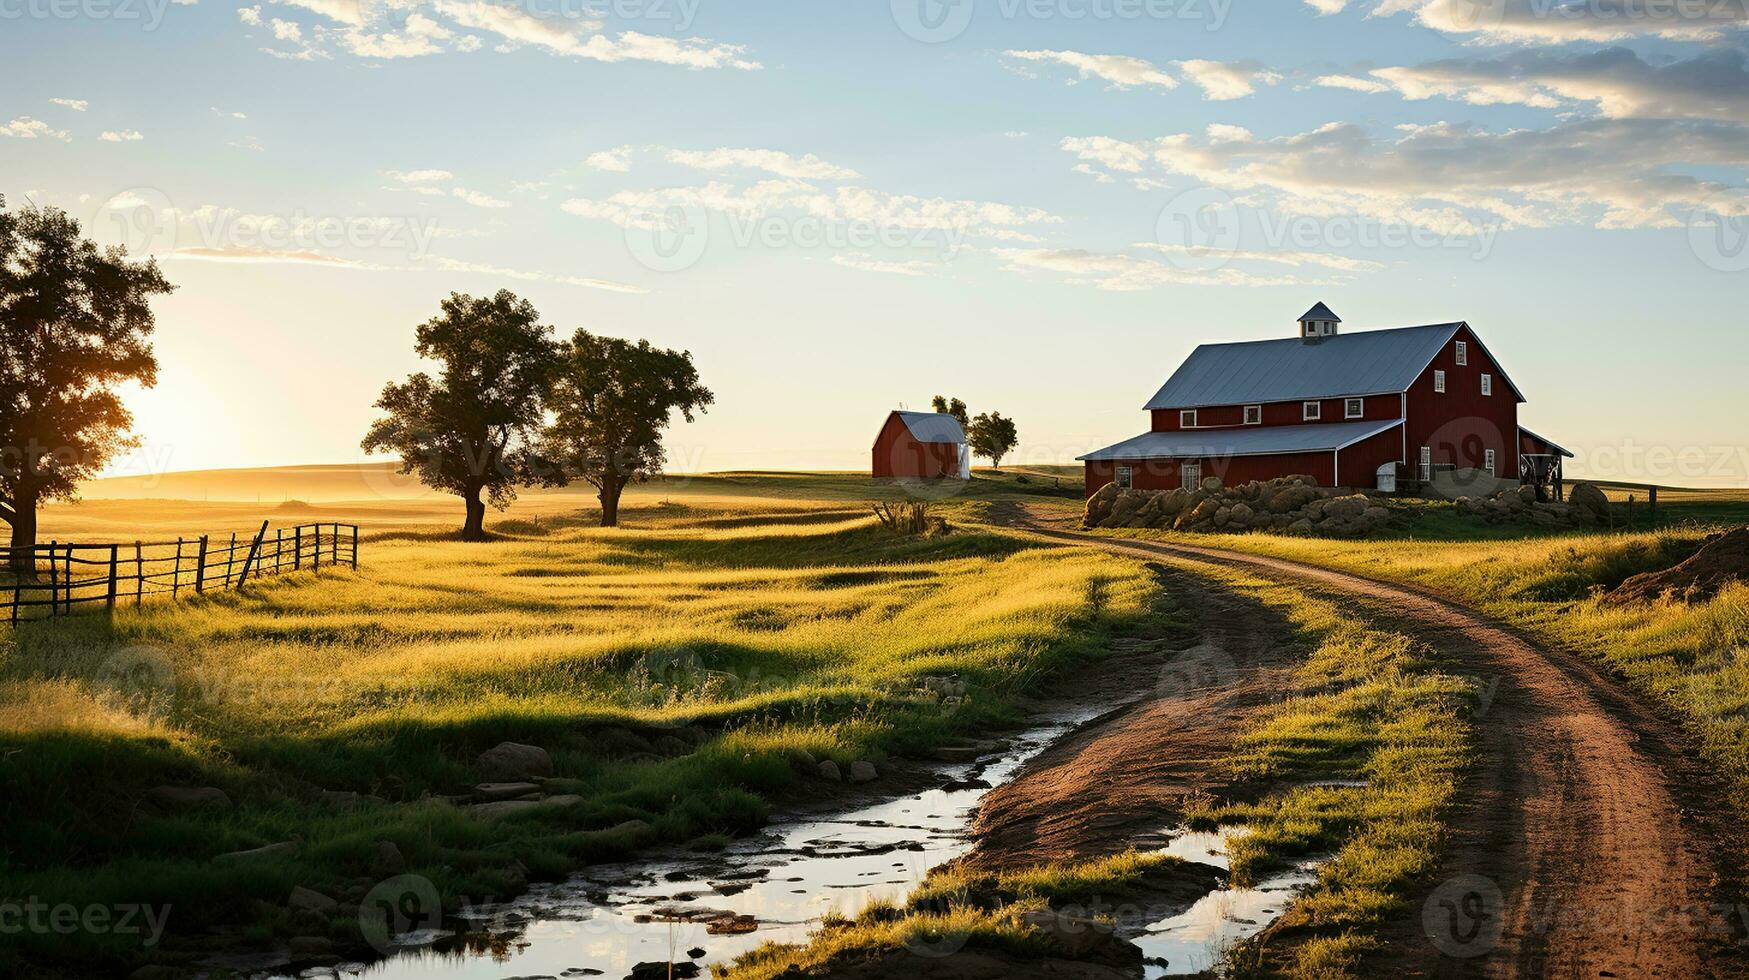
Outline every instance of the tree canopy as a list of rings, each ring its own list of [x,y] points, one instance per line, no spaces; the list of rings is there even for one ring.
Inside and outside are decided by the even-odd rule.
[[[388,414],[372,424],[361,445],[367,451],[399,454],[403,473],[416,473],[425,485],[463,497],[467,510],[462,536],[472,541],[484,537],[485,502],[501,510],[514,500],[517,487],[561,483],[562,476],[540,458],[533,447],[543,419],[543,402],[558,364],[559,347],[531,304],[505,289],[486,299],[453,292],[441,305],[442,313],[416,328],[416,349],[420,356],[443,364],[436,377],[420,371],[401,383],[388,383],[375,406]]]
[[[1011,452],[1019,442],[1015,422],[993,411],[980,414],[972,420],[967,432],[968,446],[975,455],[991,459],[993,468],[999,469],[1002,457]]]
[[[932,407],[935,412],[947,414],[955,418],[964,428],[968,423],[968,410],[966,404],[958,398],[950,399],[938,394],[932,398]]]
[[[8,213],[0,197],[0,517],[11,526],[13,547],[26,548],[35,545],[37,505],[49,499],[75,499],[79,483],[92,477],[117,454],[138,444],[128,432],[133,420],[114,388],[124,382],[155,385],[157,365],[150,341],[156,322],[149,303],[152,296],[173,291],[153,260],[129,261],[124,247],[101,248],[82,236],[79,224],[58,209],[27,208]],[[15,555],[15,566],[24,567],[30,560]]]
[[[597,488],[602,508],[601,526],[616,526],[620,495],[628,483],[645,481],[661,472],[666,456],[661,436],[676,411],[689,423],[715,401],[713,393],[703,386],[689,352],[653,348],[646,339],[636,342],[594,335],[580,329],[564,349],[548,403],[554,416],[542,442],[544,453],[561,464],[567,477],[581,478]]]

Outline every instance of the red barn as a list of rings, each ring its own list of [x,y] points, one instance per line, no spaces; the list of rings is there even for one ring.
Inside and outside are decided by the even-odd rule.
[[[875,478],[970,478],[970,457],[963,428],[957,419],[944,413],[892,411],[873,445],[872,471]]]
[[[1340,318],[1321,302],[1300,317],[1295,338],[1199,345],[1145,406],[1151,420],[1149,432],[1083,456],[1087,494],[1110,482],[1145,489],[1173,489],[1214,475],[1230,484],[1295,474],[1311,475],[1325,486],[1393,486],[1398,475],[1423,483],[1443,469],[1474,469],[1512,480],[1547,476],[1542,467],[1568,453],[1517,426],[1517,408],[1525,398],[1467,323],[1457,322],[1340,334]]]

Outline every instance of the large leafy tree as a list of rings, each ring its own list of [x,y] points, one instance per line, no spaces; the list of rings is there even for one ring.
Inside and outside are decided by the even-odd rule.
[[[550,485],[564,478],[544,463],[533,448],[543,417],[543,401],[557,365],[559,348],[531,303],[503,289],[488,299],[453,293],[441,303],[442,314],[417,327],[415,349],[421,357],[443,364],[435,377],[420,371],[401,383],[388,383],[375,406],[388,414],[372,424],[361,445],[368,452],[390,452],[401,456],[401,473],[416,473],[427,486],[462,497],[467,512],[461,536],[466,540],[483,540],[486,503],[502,510],[514,500],[518,486]]]
[[[991,459],[993,468],[999,470],[1002,457],[1011,452],[1019,442],[1015,422],[994,411],[980,414],[972,420],[967,433],[968,446],[975,455]]]
[[[959,398],[948,398],[941,395],[935,395],[932,400],[932,407],[935,412],[951,415],[964,427],[968,424],[968,410],[966,404]]]
[[[603,527],[616,527],[621,494],[626,485],[660,474],[666,458],[661,436],[676,411],[688,422],[714,402],[714,394],[702,386],[690,353],[654,348],[645,339],[637,342],[596,336],[579,329],[565,350],[549,402],[554,417],[543,443],[545,453],[560,463],[568,477],[581,478],[597,488]]]
[[[102,248],[82,237],[79,224],[60,210],[31,208],[9,213],[0,198],[0,518],[10,525],[12,548],[27,549],[36,544],[38,505],[49,499],[75,499],[79,482],[90,478],[120,452],[138,443],[128,432],[133,420],[114,389],[122,383],[155,384],[157,365],[150,343],[155,321],[149,298],[173,290],[152,260],[130,262],[123,247]],[[27,575],[35,567],[29,552],[13,551],[12,566]]]

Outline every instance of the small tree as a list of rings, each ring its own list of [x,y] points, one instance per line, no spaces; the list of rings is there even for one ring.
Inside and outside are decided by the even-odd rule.
[[[968,423],[968,410],[966,404],[958,398],[949,399],[937,394],[932,400],[933,411],[953,416],[964,428]]]
[[[515,499],[517,487],[560,483],[563,477],[537,455],[532,446],[543,418],[543,401],[556,368],[558,348],[530,303],[503,289],[489,299],[453,293],[441,303],[442,314],[417,327],[415,349],[421,357],[443,362],[437,378],[418,372],[400,384],[388,383],[375,406],[388,414],[372,424],[361,444],[366,451],[399,453],[402,473],[416,472],[425,485],[462,497],[466,508],[463,540],[483,540],[486,501],[502,511]]]
[[[157,363],[149,340],[156,324],[149,297],[173,290],[153,261],[129,262],[122,247],[101,248],[81,236],[79,224],[60,210],[30,208],[8,214],[0,197],[0,519],[9,523],[13,549],[30,549],[36,545],[38,506],[49,499],[76,499],[78,483],[94,476],[110,459],[138,443],[128,432],[133,420],[113,388],[130,380],[149,387],[155,383]],[[13,551],[10,565],[21,575],[35,574],[30,551]]]
[[[630,482],[642,482],[661,473],[665,457],[661,434],[677,410],[688,423],[715,401],[713,393],[701,385],[690,353],[653,348],[645,339],[634,344],[623,339],[599,337],[580,329],[564,350],[550,403],[554,416],[543,441],[544,451],[561,464],[567,477],[582,478],[598,489],[602,527],[616,527],[621,493]]]
[[[997,412],[982,413],[972,420],[967,432],[968,446],[975,455],[991,459],[993,468],[999,470],[1001,459],[1015,448],[1018,442],[1016,426],[1013,420],[1003,417]]]

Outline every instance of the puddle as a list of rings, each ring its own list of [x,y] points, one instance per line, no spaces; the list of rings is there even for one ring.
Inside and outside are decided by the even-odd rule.
[[[1316,881],[1316,869],[1324,858],[1308,859],[1270,877],[1251,888],[1222,888],[1209,893],[1181,913],[1145,926],[1140,934],[1126,936],[1144,952],[1146,978],[1194,974],[1218,967],[1228,948],[1262,931],[1283,913],[1299,889]],[[1186,832],[1174,837],[1162,852],[1228,869],[1227,844],[1248,831],[1241,826],[1210,832]]]
[[[1090,712],[1059,718],[1006,740],[1007,747],[978,761],[940,766],[942,784],[974,783],[963,788],[935,789],[821,818],[775,821],[761,832],[713,855],[660,850],[628,864],[592,866],[561,883],[539,884],[515,901],[470,909],[443,932],[398,937],[401,948],[387,959],[367,966],[352,963],[334,972],[303,971],[306,976],[402,980],[434,978],[489,980],[517,977],[626,977],[640,962],[696,962],[701,970],[769,942],[803,942],[828,911],[853,914],[875,901],[901,900],[925,879],[929,870],[966,852],[971,814],[986,792],[1060,736],[1098,713]],[[732,914],[754,930],[740,934],[713,934],[710,922]],[[256,973],[259,980],[288,974]]]

